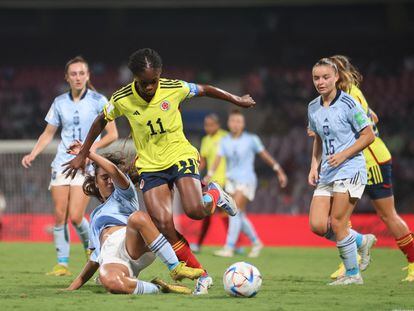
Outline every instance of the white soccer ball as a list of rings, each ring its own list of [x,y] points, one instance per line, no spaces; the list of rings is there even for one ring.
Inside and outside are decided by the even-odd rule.
[[[262,277],[258,269],[254,266],[248,263],[244,262],[238,262],[231,265],[225,272],[223,276],[223,282],[225,291],[232,296],[239,297],[252,297],[256,295],[260,288],[262,283]]]

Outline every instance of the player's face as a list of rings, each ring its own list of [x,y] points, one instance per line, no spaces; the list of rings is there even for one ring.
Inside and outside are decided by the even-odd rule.
[[[245,120],[243,115],[237,114],[231,114],[228,120],[228,127],[231,133],[234,134],[238,135],[239,134],[244,130],[245,126]]]
[[[99,167],[96,171],[96,175],[95,180],[97,188],[98,188],[101,195],[104,199],[108,198],[112,193],[114,190],[114,185],[109,175],[104,169],[100,168]]]
[[[319,66],[315,66],[312,71],[313,82],[316,89],[321,96],[327,95],[336,90],[336,83],[338,80],[338,75],[332,66],[328,65],[321,65]]]
[[[65,77],[66,80],[70,86],[71,90],[81,91],[85,88],[88,81],[90,77],[88,68],[86,64],[81,62],[77,62],[79,63],[74,63],[70,65],[69,66],[66,74]]]
[[[161,73],[161,69],[159,68],[147,68],[142,72],[141,72],[134,76],[135,79],[137,83],[138,91],[139,94],[144,96],[145,97],[153,97],[158,87],[159,80]]]
[[[204,127],[206,134],[211,135],[215,134],[218,130],[219,128],[219,124],[214,119],[207,117],[204,121]]]

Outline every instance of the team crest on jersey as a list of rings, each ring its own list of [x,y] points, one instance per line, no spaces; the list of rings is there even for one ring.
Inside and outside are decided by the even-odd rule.
[[[144,187],[145,183],[144,179],[141,179],[139,187],[141,191]]]
[[[166,111],[170,109],[170,104],[169,102],[165,100],[165,101],[162,102],[160,106],[160,107],[162,111]]]
[[[325,126],[324,124],[323,128],[323,132],[325,136],[328,136],[330,134],[329,127],[330,126]]]

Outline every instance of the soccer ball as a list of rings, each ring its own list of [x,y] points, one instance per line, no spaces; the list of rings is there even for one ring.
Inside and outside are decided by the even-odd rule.
[[[232,296],[241,297],[252,297],[256,295],[260,288],[262,283],[262,277],[258,269],[254,266],[248,263],[244,262],[238,262],[231,265],[225,272],[223,276],[223,282],[225,291]]]

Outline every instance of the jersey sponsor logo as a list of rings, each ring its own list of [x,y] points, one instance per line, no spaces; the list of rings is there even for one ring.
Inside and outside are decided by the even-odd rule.
[[[169,102],[165,100],[165,101],[162,102],[160,106],[160,107],[162,111],[166,111],[170,109],[170,104]]]

